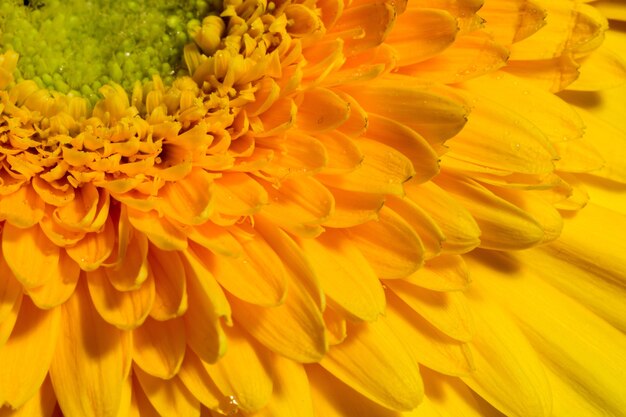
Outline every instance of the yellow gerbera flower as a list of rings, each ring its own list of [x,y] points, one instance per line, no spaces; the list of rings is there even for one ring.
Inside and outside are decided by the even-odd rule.
[[[221,416],[323,417],[344,416],[623,416],[626,409],[626,243],[626,139],[624,87],[601,92],[626,80],[626,65],[614,51],[624,52],[626,5],[608,0],[313,0],[298,2],[253,0],[124,2],[3,1],[0,11],[0,416],[40,417]]]

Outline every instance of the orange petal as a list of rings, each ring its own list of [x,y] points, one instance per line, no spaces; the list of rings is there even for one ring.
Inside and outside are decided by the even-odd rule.
[[[251,232],[249,236],[238,239],[242,249],[241,255],[235,258],[219,255],[213,255],[200,247],[195,247],[194,251],[208,267],[217,281],[225,289],[240,299],[262,306],[274,306],[283,302],[286,291],[286,280],[285,271],[281,260],[260,234]]]
[[[159,191],[160,205],[165,215],[186,225],[194,225],[203,223],[209,218],[214,208],[214,202],[212,194],[213,184],[213,176],[200,168],[196,168],[190,172],[187,176],[182,179],[175,182],[169,182]]]
[[[0,349],[0,367],[2,371],[0,375],[0,403],[16,408],[21,407],[38,392],[47,375],[54,352],[60,324],[60,309],[41,310],[34,306],[31,301],[25,298],[21,305],[18,317],[10,337],[6,343]]]
[[[142,370],[151,375],[163,379],[169,379],[176,375],[181,366],[185,354],[186,344],[184,324],[181,319],[175,319],[163,321],[157,321],[151,318],[147,318],[143,324],[133,330],[133,360]]]
[[[205,406],[211,409],[217,410],[222,413],[228,415],[228,411],[235,407],[231,400],[223,395],[210,377],[203,363],[191,349],[187,349],[178,376],[186,387],[192,394],[196,398]]]
[[[39,226],[35,226],[28,229],[21,229],[6,222],[2,232],[2,253],[7,264],[16,278],[26,288],[41,286],[50,280],[57,278],[60,249],[47,238]]]
[[[378,218],[378,213],[384,204],[385,196],[381,194],[375,194],[364,192],[357,192],[349,191],[328,187],[328,190],[332,193],[335,203],[335,209],[331,216],[322,225],[335,228],[346,228],[365,223]]]
[[[155,296],[154,280],[150,279],[146,280],[138,289],[129,291],[118,291],[112,286],[101,268],[97,270],[87,273],[87,279],[90,296],[96,310],[105,321],[121,329],[126,330],[133,329],[142,324],[148,315],[153,304]]]
[[[113,250],[115,241],[115,227],[110,217],[105,223],[103,229],[97,232],[88,233],[78,242],[74,245],[66,248],[66,252],[80,267],[83,271],[92,271],[100,267],[105,260],[110,256]]]
[[[225,332],[228,338],[228,348],[224,356],[219,359],[215,364],[204,364],[207,370],[215,384],[224,395],[233,399],[242,411],[253,412],[263,408],[269,400],[272,392],[272,378],[268,368],[268,359],[269,353],[262,347],[250,340],[246,334],[236,327],[225,328]]]
[[[350,105],[335,93],[330,90],[322,88],[315,88],[305,92],[301,103],[298,107],[298,111],[296,119],[296,127],[308,132],[323,132],[335,129],[348,120],[350,112]]]
[[[163,380],[152,376],[146,373],[136,366],[133,369],[133,373],[139,382],[141,389],[159,415],[164,416],[175,416],[196,417],[200,417],[200,403],[186,388],[178,377],[167,380]]]
[[[411,8],[404,13],[400,15],[390,34],[385,41],[397,51],[399,56],[398,65],[401,66],[413,64],[427,59],[440,53],[453,43],[458,31],[457,20],[445,10]]]
[[[60,305],[66,301],[73,293],[78,281],[80,274],[80,267],[65,253],[61,251],[58,266],[58,275],[50,280],[42,286],[38,287],[29,288],[27,292],[32,301],[40,308],[47,309]]]
[[[122,258],[112,267],[108,268],[104,268],[106,274],[112,286],[119,291],[127,291],[137,289],[148,277],[148,264],[147,260],[148,248],[148,240],[146,236],[138,232],[134,232],[128,243]]]
[[[24,185],[18,190],[8,195],[0,197],[0,219],[4,220],[13,225],[22,228],[28,228],[36,224],[43,217],[44,213],[45,203],[36,193],[30,185]]]
[[[3,256],[0,256],[0,323],[2,323],[6,317],[8,317],[18,299],[22,292],[21,284],[15,278],[6,261]]]
[[[151,245],[148,256],[149,270],[154,280],[155,290],[154,302],[150,313],[151,317],[157,320],[166,320],[181,316],[187,310],[187,294],[185,270],[179,253],[175,251],[163,251]]]
[[[224,354],[226,347],[226,338],[222,329],[220,318],[224,317],[230,322],[230,306],[226,300],[223,292],[208,269],[204,266],[198,257],[192,250],[188,249],[184,254],[184,263],[188,288],[188,308],[184,318],[188,346],[205,362],[213,363]]]
[[[92,306],[84,279],[78,286],[73,296],[61,307],[60,334],[57,341],[55,352],[50,368],[50,374],[55,393],[63,414],[68,417],[82,417],[87,416],[116,417],[120,406],[124,382],[128,375],[131,361],[131,340],[130,335],[106,323]]]
[[[153,244],[163,250],[184,250],[187,246],[187,238],[186,234],[177,228],[169,221],[166,218],[160,217],[156,211],[150,211],[146,213],[133,209],[129,208],[128,213],[130,223],[141,232],[144,233]]]

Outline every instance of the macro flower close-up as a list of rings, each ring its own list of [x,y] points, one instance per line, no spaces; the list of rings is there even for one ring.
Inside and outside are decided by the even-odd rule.
[[[626,2],[617,0],[128,0],[0,0],[0,417],[468,417],[477,416],[626,417]]]

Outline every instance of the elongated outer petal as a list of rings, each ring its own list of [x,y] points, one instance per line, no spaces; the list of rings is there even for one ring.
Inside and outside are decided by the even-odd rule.
[[[413,64],[427,59],[440,53],[453,43],[458,31],[457,20],[450,14],[444,10],[432,9],[411,8],[399,17],[392,31],[386,40],[398,53],[399,57],[398,65],[401,66]]]
[[[444,335],[405,303],[393,292],[387,292],[387,304],[386,319],[398,335],[402,335],[403,343],[411,352],[420,364],[444,374],[455,376],[462,376],[469,375],[473,367],[472,353],[467,344]]]
[[[250,415],[250,417],[289,417],[293,416],[306,417],[314,417],[309,382],[303,365],[297,363],[277,355],[271,355],[270,366],[273,379],[273,390],[271,399],[265,407],[257,412]]]
[[[16,409],[26,403],[40,388],[46,376],[54,352],[60,324],[60,309],[43,310],[39,309],[26,297],[21,304],[20,311],[9,340],[0,349],[0,404],[8,404]]]
[[[150,278],[145,282],[138,289],[129,291],[118,291],[112,286],[102,270],[101,268],[86,275],[90,297],[96,309],[102,318],[109,323],[123,330],[130,330],[135,328],[143,323],[151,310],[155,297],[155,291],[154,280]]]
[[[411,410],[420,404],[423,394],[423,388],[418,366],[413,357],[406,349],[403,343],[386,321],[382,318],[374,322],[349,325],[347,340],[340,344],[332,347],[327,354],[319,363],[336,377],[360,393],[373,401],[386,407],[402,411]]]
[[[622,380],[626,371],[626,338],[623,333],[613,327],[578,302],[546,283],[534,272],[525,268],[517,268],[519,261],[515,255],[499,256],[500,271],[487,263],[484,258],[488,252],[469,260],[471,268],[483,277],[481,284],[477,289],[481,295],[497,301],[502,309],[515,318],[516,326],[522,329],[545,364],[553,370],[559,379],[586,401],[590,401],[609,415],[619,415],[626,407],[623,385],[614,383]],[[505,300],[493,297],[494,292],[510,294]],[[509,269],[505,280],[501,275],[502,267]],[[563,398],[555,397],[555,402],[569,401],[567,397]],[[561,260],[569,263],[567,258]]]
[[[133,373],[137,379],[145,395],[156,411],[162,416],[175,416],[196,417],[200,417],[200,403],[186,388],[178,377],[174,377],[168,380],[164,380],[152,376],[146,373],[134,365]]]
[[[574,217],[567,219],[565,228],[560,239],[549,245],[542,247],[541,251],[524,252],[519,255],[525,264],[539,273],[546,280],[563,292],[569,295],[622,331],[626,331],[626,317],[624,313],[623,301],[626,296],[626,278],[623,272],[626,267],[622,253],[626,253],[626,243],[623,238],[623,231],[626,226],[626,215],[590,203]],[[604,243],[599,247],[595,244],[598,240]]]
[[[3,407],[0,407],[0,417],[31,417],[35,416],[40,417],[51,417],[56,407],[56,399],[49,378],[46,378],[37,392],[23,405],[18,410],[14,410],[7,406]]]
[[[379,219],[352,228],[347,232],[357,247],[361,251],[380,278],[403,278],[419,269],[423,262],[424,248],[422,243],[418,236],[408,223],[390,209],[383,207],[380,212]]]
[[[20,292],[18,297],[13,305],[11,309],[5,312],[5,316],[0,323],[0,346],[4,345],[9,338],[12,331],[17,320],[22,301],[25,297]]]
[[[259,307],[236,299],[232,297],[230,301],[233,306],[233,316],[244,329],[269,349],[295,361],[306,363],[316,362],[320,360],[328,349],[328,342],[326,336],[323,318],[317,302],[309,293],[305,285],[290,276],[289,284],[289,293],[282,305],[270,308]]]
[[[412,414],[404,413],[381,406],[353,389],[341,381],[318,365],[306,366],[306,371],[310,384],[310,395],[312,399],[315,416],[333,417],[356,416],[381,417],[399,417],[412,416]],[[422,402],[417,409],[421,410],[423,406]],[[427,414],[424,417],[432,417]]]
[[[44,213],[45,203],[36,193],[30,185],[25,185],[15,192],[0,199],[0,219],[5,220],[14,225],[21,228],[27,228],[33,226],[43,217]]]
[[[476,330],[471,343],[474,360],[474,370],[470,376],[463,378],[464,382],[502,412],[512,416],[551,416],[552,401],[550,388],[543,367],[534,349],[508,313],[490,300],[494,297],[486,297],[483,291],[475,291],[476,283],[469,292],[470,305],[474,313]],[[500,292],[499,297],[509,302],[512,294],[508,292]],[[505,277],[497,278],[502,280],[511,279]],[[502,294],[509,294],[505,299]],[[537,295],[532,295],[533,302]]]
[[[103,417],[116,417],[120,406],[124,380],[129,374],[131,359],[131,342],[130,335],[105,322],[91,304],[85,280],[78,285],[74,294],[61,308],[61,317],[60,332],[50,370],[50,374],[55,393],[63,414],[68,417],[82,417],[86,416]]]
[[[188,309],[183,318],[185,325],[188,346],[204,361],[212,363],[225,353],[226,345],[226,338],[222,329],[221,318],[225,318],[228,324],[230,320],[230,306],[226,299],[222,290],[211,273],[201,262],[195,252],[188,250],[184,254],[184,265],[188,281]]]
[[[49,240],[43,233],[39,226],[34,226],[28,229],[20,229],[14,226],[9,223],[5,223],[2,233],[2,252],[7,263],[14,275],[26,288],[39,286],[51,279],[56,279],[56,274],[60,249]]]
[[[213,254],[201,247],[194,246],[195,251],[210,270],[217,281],[223,288],[242,300],[263,306],[276,306],[283,302],[286,292],[286,282],[285,271],[281,260],[259,233],[253,234],[240,238],[241,252],[239,256],[233,257]]]
[[[445,334],[457,340],[467,342],[471,340],[474,330],[474,326],[470,308],[468,306],[464,295],[459,292],[443,292],[426,290],[401,280],[387,280],[386,283],[400,298],[435,327]]]
[[[0,323],[2,323],[12,310],[22,291],[20,283],[15,278],[12,273],[3,256],[0,256]]]
[[[543,229],[536,219],[526,212],[505,200],[498,197],[471,179],[446,177],[445,179],[438,180],[437,183],[457,198],[460,203],[470,212],[480,227],[481,233],[481,247],[503,250],[528,248],[541,242],[544,238]]]
[[[163,321],[157,321],[149,317],[142,325],[133,330],[133,361],[146,372],[153,376],[164,379],[168,379],[176,375],[182,363],[185,354],[186,346],[185,330],[184,324],[181,319],[174,319]]]
[[[28,289],[28,294],[31,299],[39,308],[46,309],[58,306],[66,301],[72,294],[75,288],[81,273],[79,266],[65,253],[61,251],[59,259],[57,276],[51,279],[42,286]]]
[[[358,320],[374,320],[384,312],[385,302],[383,289],[378,278],[364,256],[350,242],[343,232],[329,229],[316,239],[301,239],[299,243],[310,262],[330,303],[341,311]]]
[[[155,291],[155,296],[150,315],[157,320],[166,320],[181,316],[187,310],[187,282],[183,263],[179,254],[175,251],[163,251],[151,245],[149,250],[148,259],[150,267],[150,273],[154,281]]]
[[[228,348],[224,356],[219,359],[215,364],[206,364],[205,366],[211,378],[224,396],[233,398],[242,410],[246,412],[258,411],[265,406],[271,397],[273,385],[269,367],[269,352],[263,347],[256,343],[236,325],[232,327],[226,327],[224,330],[228,339]]]
[[[231,399],[227,398],[222,394],[209,375],[203,363],[200,359],[189,347],[185,353],[184,360],[177,375],[185,386],[200,403],[209,408],[220,411],[224,414],[228,414],[228,410],[232,409]]]

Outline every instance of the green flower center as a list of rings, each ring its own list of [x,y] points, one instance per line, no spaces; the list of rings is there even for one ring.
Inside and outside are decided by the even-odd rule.
[[[201,19],[210,12],[210,0],[134,0],[130,1],[96,0],[0,0],[0,51],[12,49],[21,55],[15,76],[17,80],[30,79],[43,87],[66,93],[81,95],[93,100],[97,99],[97,91],[105,83],[116,82],[130,92],[136,81],[147,82],[154,74],[159,74],[166,84],[170,84],[174,78],[184,72],[182,61],[183,46],[190,41],[186,24]]]

